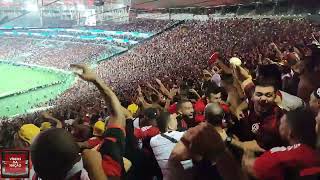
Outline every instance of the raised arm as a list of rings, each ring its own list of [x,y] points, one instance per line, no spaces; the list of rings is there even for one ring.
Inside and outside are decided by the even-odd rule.
[[[198,92],[194,89],[190,89],[189,92],[190,92],[197,96],[197,100],[201,98],[201,97]]]
[[[133,119],[133,115],[132,114],[129,110],[122,106],[121,107],[122,111],[125,117],[125,119]]]
[[[222,69],[224,73],[228,74],[232,74],[232,69],[224,63],[219,59],[217,61],[217,65]]]
[[[271,43],[269,46],[275,51],[276,51],[277,58],[278,57],[281,61],[283,58],[283,54],[282,53],[275,43]]]
[[[248,84],[253,83],[252,77],[249,72],[242,67],[240,66],[234,66],[233,70],[233,74],[236,79],[238,80],[241,85],[242,90],[245,92],[245,88]]]
[[[50,121],[52,121],[56,122],[56,128],[62,128],[62,124],[61,121],[53,117],[50,113],[46,112],[42,113],[42,116],[46,119]]]
[[[84,150],[82,153],[83,162],[86,170],[88,171],[89,176],[91,180],[106,180],[108,179],[104,172],[104,171],[101,165],[102,159],[100,153],[94,150]]]
[[[97,87],[103,96],[105,100],[105,101],[109,103],[114,113],[115,118],[111,118],[110,121],[113,124],[119,125],[123,127],[125,126],[125,117],[122,110],[122,107],[119,100],[113,91],[99,78],[96,75],[88,66],[80,64],[74,64],[76,65],[71,65],[71,67],[74,67],[79,69],[83,71],[83,73],[76,73],[80,76],[79,77],[86,81],[91,82]]]
[[[151,104],[147,103],[144,98],[141,87],[138,85],[137,91],[138,93],[138,98],[137,98],[141,105],[143,109],[147,109],[147,108],[151,107]]]
[[[162,81],[156,78],[156,81],[160,87],[160,91],[166,96],[169,96],[170,92],[169,91],[163,84],[164,83],[160,82]]]
[[[147,87],[153,91],[157,94],[162,94],[148,82],[147,85]]]

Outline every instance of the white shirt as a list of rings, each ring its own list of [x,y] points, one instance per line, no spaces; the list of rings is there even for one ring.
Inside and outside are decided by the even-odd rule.
[[[180,162],[182,163],[177,164],[173,162],[170,162],[169,159],[171,153],[176,144],[176,143],[172,142],[168,139],[164,137],[160,134],[151,138],[150,143],[156,159],[158,163],[163,175],[163,180],[180,179],[190,179],[193,177],[192,176],[184,170],[192,167],[192,162],[191,160]],[[164,133],[164,134],[177,140],[178,141],[180,140],[184,133],[185,132],[183,132],[173,131],[169,132]]]
[[[215,73],[212,77],[211,81],[215,83],[216,83],[217,86],[221,87],[221,76],[217,73]]]
[[[139,126],[140,121],[139,118],[135,118],[137,119],[134,119],[133,124],[134,128],[140,128],[140,124]]]
[[[282,96],[282,100],[280,105],[279,106],[279,107],[288,111],[297,109],[298,108],[304,107],[305,105],[304,101],[300,98],[296,96],[289,94],[283,91],[280,91],[280,92]]]

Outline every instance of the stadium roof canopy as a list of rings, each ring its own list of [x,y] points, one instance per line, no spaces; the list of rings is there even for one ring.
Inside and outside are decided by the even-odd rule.
[[[246,4],[254,2],[289,2],[289,4],[294,4],[299,6],[303,6],[312,8],[316,7],[320,7],[320,0],[132,0],[132,6],[130,7],[137,9],[150,9],[167,8],[171,8],[192,7],[196,6],[205,7],[209,7],[223,5],[231,5],[242,4]]]
[[[25,6],[26,3],[38,4],[40,5],[42,4],[44,6],[49,6],[54,7],[52,6],[71,5],[83,5],[86,7],[88,7],[93,6],[95,1],[98,1],[96,0],[0,0],[0,7],[20,7]],[[130,5],[128,0],[100,0],[105,2],[105,5],[115,4],[119,4]]]

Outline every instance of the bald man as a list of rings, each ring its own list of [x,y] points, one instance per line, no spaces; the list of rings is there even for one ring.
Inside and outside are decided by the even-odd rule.
[[[220,105],[216,103],[211,103],[206,106],[205,111],[205,117],[208,123],[209,123],[215,127],[215,129],[220,135],[222,139],[227,145],[231,145],[246,151],[263,152],[264,150],[260,147],[259,147],[255,141],[249,141],[243,142],[239,141],[237,137],[235,136],[228,136],[226,132],[222,127],[222,122],[224,118],[224,112]]]

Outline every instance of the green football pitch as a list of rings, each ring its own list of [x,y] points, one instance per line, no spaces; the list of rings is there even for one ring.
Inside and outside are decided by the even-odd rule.
[[[59,71],[52,70],[39,67],[33,67],[31,68],[26,66],[3,63],[0,62],[0,84],[1,82],[0,91],[0,117],[9,117],[21,114],[32,111],[36,107],[40,104],[56,98],[60,94],[70,87],[74,80],[74,75],[66,73]]]

